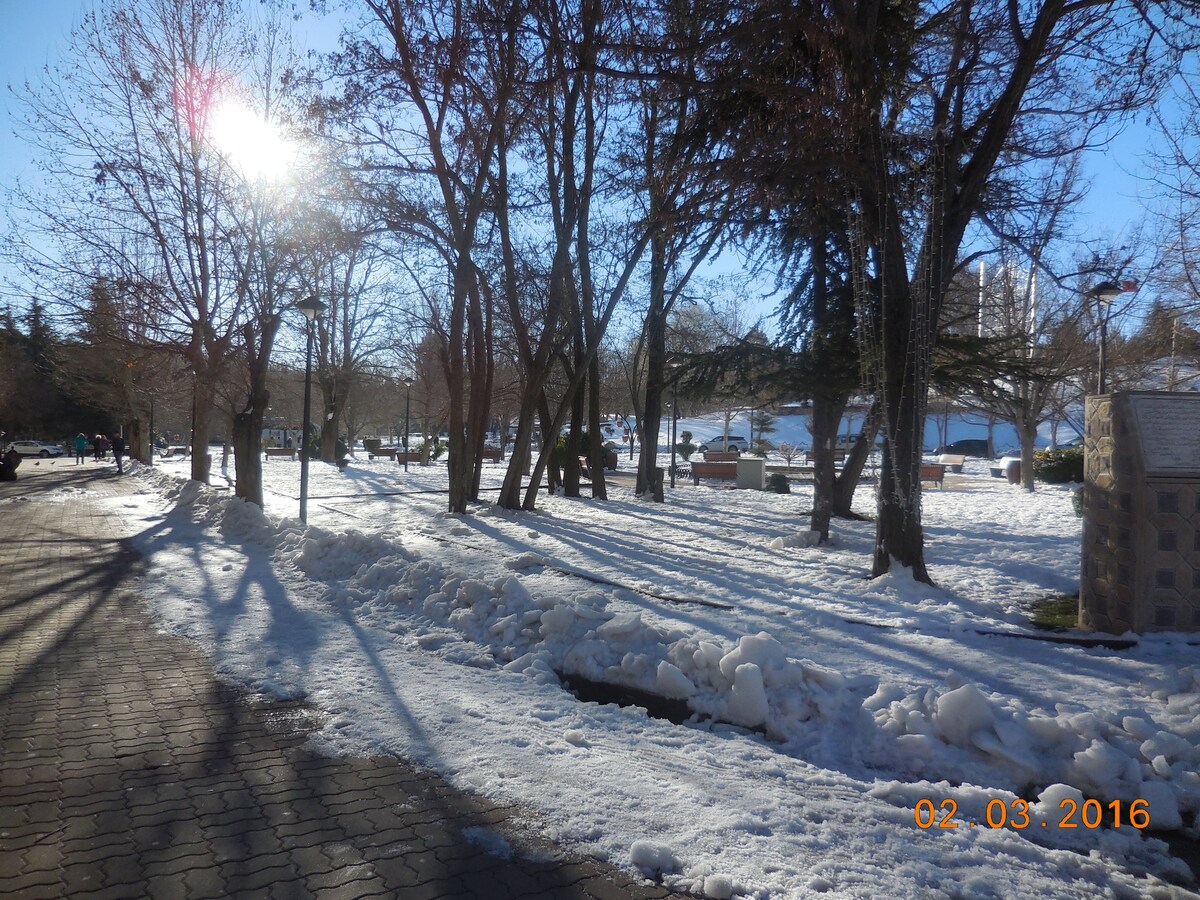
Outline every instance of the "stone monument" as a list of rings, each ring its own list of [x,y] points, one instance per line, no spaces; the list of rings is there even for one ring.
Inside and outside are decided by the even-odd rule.
[[[1200,631],[1200,393],[1160,392],[1123,392],[1086,398],[1084,509],[1080,593],[1080,622],[1083,627],[1109,632]]]

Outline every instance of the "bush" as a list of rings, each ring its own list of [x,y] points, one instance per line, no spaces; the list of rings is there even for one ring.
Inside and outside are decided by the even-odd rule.
[[[766,490],[780,494],[790,494],[790,484],[786,475],[780,472],[770,473],[767,479]]]
[[[1038,451],[1034,453],[1033,468],[1035,477],[1044,482],[1056,484],[1073,483],[1081,483],[1084,478],[1084,452],[1082,447]]]

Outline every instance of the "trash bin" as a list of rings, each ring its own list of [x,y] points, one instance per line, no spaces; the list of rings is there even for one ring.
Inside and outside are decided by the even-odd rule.
[[[1009,484],[1020,484],[1022,479],[1021,472],[1021,461],[1017,459],[1006,461],[1005,468],[1005,474]]]

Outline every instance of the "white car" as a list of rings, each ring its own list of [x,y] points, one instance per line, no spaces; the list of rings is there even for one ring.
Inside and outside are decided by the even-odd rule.
[[[731,435],[726,439],[722,435],[718,435],[701,444],[698,449],[702,452],[708,452],[728,450],[740,453],[749,450],[749,443],[744,436],[736,435]]]
[[[34,440],[21,440],[10,443],[9,449],[15,450],[21,457],[36,457],[45,458],[61,456],[64,452],[62,447],[58,445]]]

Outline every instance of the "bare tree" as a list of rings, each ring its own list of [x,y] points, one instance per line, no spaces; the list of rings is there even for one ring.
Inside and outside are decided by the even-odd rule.
[[[23,92],[28,136],[42,152],[46,189],[25,197],[39,235],[52,234],[62,251],[53,259],[41,255],[30,242],[26,260],[35,277],[50,295],[79,258],[112,277],[157,284],[160,290],[143,299],[153,307],[144,318],[153,325],[145,340],[180,354],[195,378],[192,478],[206,480],[207,447],[214,392],[236,346],[244,299],[231,280],[223,277],[229,169],[209,143],[213,111],[245,66],[251,50],[238,5],[227,0],[113,0],[82,16],[65,61]]]

